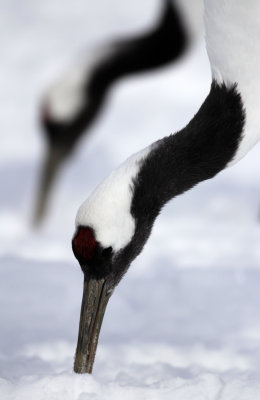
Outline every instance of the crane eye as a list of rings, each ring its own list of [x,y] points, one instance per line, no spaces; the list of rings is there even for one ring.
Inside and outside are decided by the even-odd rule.
[[[110,247],[103,249],[102,254],[102,256],[107,257],[109,257],[112,253],[112,248],[110,245]]]

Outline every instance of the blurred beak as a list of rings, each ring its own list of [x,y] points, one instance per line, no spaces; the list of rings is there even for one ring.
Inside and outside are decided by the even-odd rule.
[[[84,281],[84,285],[79,327],[78,339],[74,365],[74,372],[79,373],[87,373],[91,374],[93,366],[100,331],[104,315],[108,301],[111,295],[111,291],[108,295],[107,287],[105,279],[98,280],[92,279],[87,279],[85,276]]]
[[[41,222],[41,221],[45,214],[48,203],[50,193],[54,182],[60,167],[64,159],[64,153],[58,149],[49,147],[42,168],[39,187],[37,197],[35,209],[33,217],[33,225],[38,226]]]

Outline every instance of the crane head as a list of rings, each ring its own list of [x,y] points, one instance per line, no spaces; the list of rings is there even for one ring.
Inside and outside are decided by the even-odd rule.
[[[74,371],[78,373],[91,373],[100,330],[107,303],[112,294],[114,289],[126,272],[131,263],[141,251],[150,234],[152,223],[148,212],[140,218],[133,214],[133,205],[135,193],[135,188],[134,180],[138,174],[144,159],[151,149],[148,148],[131,157],[107,178],[80,207],[76,217],[76,230],[72,240],[72,248],[75,256],[79,263],[84,274],[84,287],[77,348],[74,367]]]

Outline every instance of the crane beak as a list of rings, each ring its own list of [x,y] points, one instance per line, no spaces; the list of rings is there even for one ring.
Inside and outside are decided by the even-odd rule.
[[[76,352],[74,366],[74,372],[79,373],[92,373],[93,365],[98,342],[99,335],[104,315],[108,301],[112,293],[107,291],[107,285],[105,279],[95,280],[97,279],[89,279],[84,276],[84,285],[81,309],[77,347]]]
[[[46,157],[43,164],[41,174],[39,187],[37,197],[35,209],[33,217],[33,225],[38,226],[41,222],[46,212],[49,196],[54,182],[60,167],[64,159],[64,153],[58,149],[49,147],[47,153]]]

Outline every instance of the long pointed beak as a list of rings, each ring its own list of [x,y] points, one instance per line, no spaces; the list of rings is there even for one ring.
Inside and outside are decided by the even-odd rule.
[[[92,372],[99,335],[104,315],[108,301],[111,295],[107,290],[106,280],[102,279],[98,280],[92,279],[87,279],[85,276],[84,281],[84,285],[79,327],[78,339],[74,365],[74,372],[79,373],[87,373],[91,374]]]
[[[64,159],[64,153],[63,153],[57,149],[52,148],[48,148],[48,151],[42,167],[39,187],[37,197],[35,209],[33,217],[33,225],[37,227],[40,223],[46,212],[47,207],[50,194],[53,184]]]

